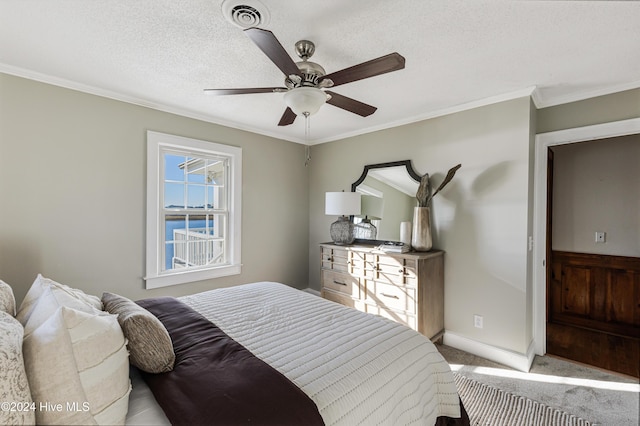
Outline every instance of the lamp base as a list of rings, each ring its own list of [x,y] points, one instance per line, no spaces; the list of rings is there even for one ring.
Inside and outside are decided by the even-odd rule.
[[[371,239],[375,240],[377,236],[377,228],[371,222],[367,217],[359,223],[354,226],[354,234],[355,238],[360,239]]]
[[[336,245],[346,245],[354,243],[354,226],[347,216],[340,216],[337,221],[333,222],[330,227],[330,234],[331,238]]]

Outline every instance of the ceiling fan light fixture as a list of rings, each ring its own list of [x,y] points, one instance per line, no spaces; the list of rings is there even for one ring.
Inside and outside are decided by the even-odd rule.
[[[314,115],[327,100],[327,96],[324,91],[313,87],[299,87],[290,90],[284,94],[284,100],[288,107],[297,115]]]

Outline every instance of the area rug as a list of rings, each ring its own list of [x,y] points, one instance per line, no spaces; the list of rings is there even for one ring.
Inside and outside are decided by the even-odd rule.
[[[593,426],[590,422],[570,414],[524,397],[518,396],[484,384],[468,378],[458,373],[454,373],[455,381],[464,406],[470,418],[472,426],[538,426]]]

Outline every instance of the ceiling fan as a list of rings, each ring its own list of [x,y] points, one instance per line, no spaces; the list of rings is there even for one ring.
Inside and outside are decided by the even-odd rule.
[[[396,52],[338,71],[327,74],[322,66],[308,60],[313,54],[315,50],[315,46],[311,41],[305,40],[298,41],[295,45],[296,53],[302,60],[296,63],[291,58],[272,32],[259,28],[250,28],[243,30],[248,36],[285,75],[284,87],[246,88],[224,89],[205,89],[206,93],[216,95],[227,95],[284,92],[287,107],[278,124],[284,126],[294,123],[297,114],[306,116],[314,114],[325,102],[337,107],[364,117],[373,114],[378,108],[325,89],[402,69],[405,65],[405,58]]]

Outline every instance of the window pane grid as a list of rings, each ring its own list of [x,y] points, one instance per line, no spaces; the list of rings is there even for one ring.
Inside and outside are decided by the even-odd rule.
[[[164,150],[162,154],[163,160],[161,202],[159,207],[161,212],[161,229],[163,244],[161,272],[169,272],[185,269],[196,269],[228,264],[227,255],[226,227],[228,222],[228,212],[225,208],[227,195],[226,178],[228,160],[224,158],[199,156],[174,150]]]

